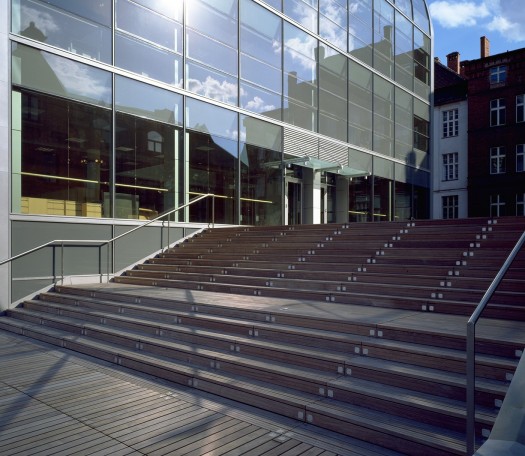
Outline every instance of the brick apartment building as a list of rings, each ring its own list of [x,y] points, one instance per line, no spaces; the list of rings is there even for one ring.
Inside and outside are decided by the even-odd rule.
[[[481,54],[479,59],[461,62],[459,53],[455,52],[447,55],[447,66],[461,76],[467,81],[468,131],[468,217],[518,215],[525,215],[525,48],[490,56],[489,41],[485,36],[480,39]]]

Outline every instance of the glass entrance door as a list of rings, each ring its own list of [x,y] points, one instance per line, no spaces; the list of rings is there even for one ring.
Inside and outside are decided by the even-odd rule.
[[[291,225],[302,224],[302,213],[303,209],[302,207],[303,201],[302,188],[302,184],[300,180],[296,179],[286,178],[286,224]]]

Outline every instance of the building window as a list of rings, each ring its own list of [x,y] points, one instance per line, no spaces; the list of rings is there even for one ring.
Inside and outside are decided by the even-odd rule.
[[[458,180],[458,167],[459,169],[458,156],[459,156],[457,152],[451,153],[443,154],[443,180],[447,181]]]
[[[490,69],[490,83],[493,84],[498,84],[503,83],[506,81],[507,73],[507,67],[504,65],[500,66],[497,66]]]
[[[525,193],[521,194],[517,194],[516,197],[516,215],[519,216],[525,216]]]
[[[525,172],[525,144],[518,144],[516,147],[516,172]]]
[[[493,217],[497,217],[504,216],[505,214],[505,207],[506,203],[502,200],[501,196],[499,194],[497,195],[491,195],[490,198],[490,216]]]
[[[458,114],[458,109],[452,109],[454,110],[443,111],[443,137],[447,137],[458,136],[459,127]]]
[[[448,196],[443,196],[442,199],[443,219],[454,219],[458,218],[459,211],[458,206],[459,206],[458,201],[458,195],[450,195]]]
[[[525,122],[525,96],[523,93],[522,95],[518,95],[516,98],[516,121],[517,123],[521,122]]]
[[[506,104],[505,99],[494,99],[496,100],[491,100],[490,105],[490,125],[495,126],[504,125],[506,122]]]
[[[506,169],[506,159],[505,148],[500,146],[501,147],[495,147],[490,149],[490,174],[500,174],[505,173]]]

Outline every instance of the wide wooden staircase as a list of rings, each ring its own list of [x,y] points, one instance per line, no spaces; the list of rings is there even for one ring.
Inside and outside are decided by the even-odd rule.
[[[7,312],[7,318],[0,318],[0,327],[256,407],[370,443],[370,454],[379,454],[377,448],[409,455],[465,455],[465,352],[466,322],[525,228],[525,218],[502,218],[493,220],[479,219],[275,227],[242,227],[210,229],[114,279],[109,285],[59,286]],[[479,445],[488,436],[525,346],[525,252],[520,253],[494,296],[477,330],[476,431]]]

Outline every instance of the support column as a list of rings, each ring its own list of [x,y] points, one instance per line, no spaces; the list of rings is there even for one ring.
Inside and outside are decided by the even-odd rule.
[[[310,168],[303,168],[302,172],[303,180],[303,195],[304,203],[303,212],[304,210],[303,224],[321,224],[321,174]]]
[[[0,99],[5,101],[0,104],[0,260],[6,259],[10,254],[10,225],[9,218],[10,210],[9,197],[10,193],[9,188],[9,164],[10,160],[9,145],[9,114],[10,102],[9,71],[10,65],[8,65],[10,55],[8,35],[8,13],[9,9],[6,1],[0,1],[0,62],[5,62],[0,67]],[[6,310],[10,302],[10,290],[9,265],[0,266],[0,312]]]
[[[342,176],[337,176],[336,181],[336,223],[347,223],[349,219],[348,215],[349,207],[349,183],[348,179]]]

